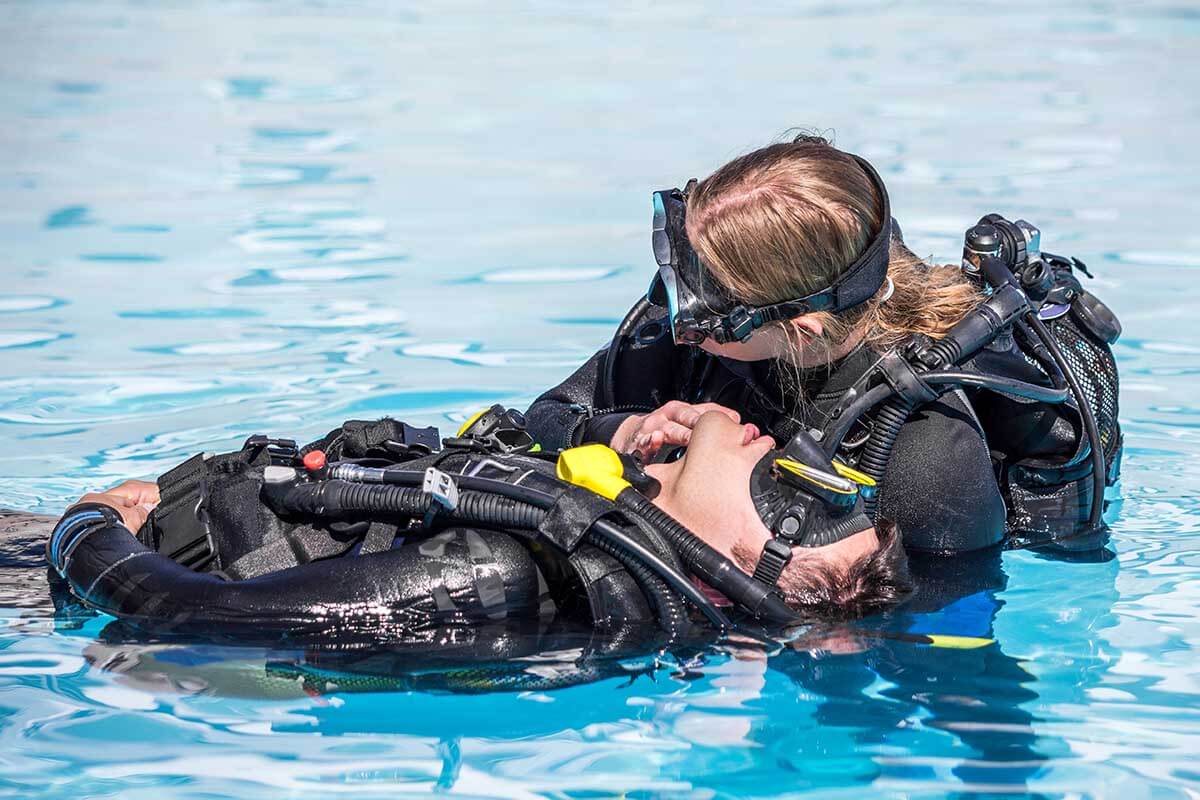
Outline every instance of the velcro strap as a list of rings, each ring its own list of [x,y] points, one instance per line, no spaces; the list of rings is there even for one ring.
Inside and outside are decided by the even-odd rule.
[[[611,502],[581,487],[571,487],[562,494],[538,527],[539,533],[554,545],[564,552],[569,553],[573,552],[590,527],[599,519],[615,510]]]

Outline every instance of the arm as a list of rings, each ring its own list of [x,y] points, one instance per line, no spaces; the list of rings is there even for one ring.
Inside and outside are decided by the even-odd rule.
[[[598,352],[561,383],[538,397],[525,413],[527,426],[532,437],[546,449],[564,449],[589,441],[608,441],[622,421],[633,412],[613,412],[595,415],[597,391],[604,359],[607,352],[606,348]],[[608,440],[600,438],[606,434]]]
[[[548,449],[561,449],[587,442],[611,443],[622,423],[636,412],[652,410],[673,397],[675,365],[678,356],[667,325],[663,325],[662,310],[639,301],[621,324],[612,344],[600,350],[560,384],[539,396],[526,412],[527,427],[534,439]],[[608,351],[614,344],[620,347],[613,376],[606,375]],[[611,376],[612,387],[605,386]]]

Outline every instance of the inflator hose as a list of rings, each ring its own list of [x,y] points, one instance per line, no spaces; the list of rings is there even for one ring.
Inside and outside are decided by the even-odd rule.
[[[615,396],[615,385],[616,365],[624,339],[629,335],[638,319],[653,305],[644,295],[627,314],[617,328],[614,334],[603,359],[600,386],[600,405],[605,409],[616,405]]]
[[[424,473],[390,469],[384,471],[389,484],[367,484],[336,480],[291,484],[274,496],[268,484],[267,495],[283,511],[329,517],[362,515],[370,513],[414,517],[421,517],[431,508],[431,496],[419,489],[398,484],[421,480]],[[495,525],[514,529],[535,530],[557,500],[554,496],[531,488],[484,478],[464,476],[457,482],[462,486],[475,486],[485,491],[465,490],[460,492],[457,508],[438,512],[455,522]],[[667,563],[605,520],[598,520],[584,536],[591,544],[605,539],[637,558],[674,590],[690,601],[715,625],[724,629],[731,627],[729,620],[694,586]],[[503,496],[509,492],[523,499],[516,500]]]
[[[706,583],[724,594],[760,619],[777,624],[786,624],[798,621],[799,617],[772,588],[755,580],[636,490],[631,487],[620,491],[616,503],[624,509],[639,516],[667,538],[674,547],[682,563]]]
[[[900,431],[911,413],[914,406],[912,401],[901,396],[896,396],[883,405],[874,419],[871,433],[858,463],[858,469],[874,479],[877,485],[882,483],[890,457]],[[878,492],[864,497],[864,511],[873,522],[877,522]]]
[[[1033,331],[1047,348],[1067,382],[1078,404],[1090,445],[1093,475],[1093,496],[1089,519],[1090,529],[1098,529],[1104,526],[1102,517],[1105,490],[1107,482],[1107,468],[1095,415],[1086,395],[1066,360],[1058,344],[1035,312],[1030,312],[1026,318]]]
[[[600,535],[589,539],[591,544],[620,562],[630,573],[649,599],[659,624],[671,639],[676,639],[688,632],[690,624],[686,610],[679,601],[677,595],[648,567],[615,542]]]

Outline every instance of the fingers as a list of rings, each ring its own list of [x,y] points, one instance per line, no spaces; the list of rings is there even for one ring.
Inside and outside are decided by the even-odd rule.
[[[146,504],[157,505],[160,499],[158,485],[151,482],[136,480],[128,480],[106,491],[107,494],[128,498],[133,504],[142,505]]]
[[[658,432],[662,434],[664,442],[669,444],[686,446],[690,440],[692,432],[692,427],[675,422],[666,422]]]
[[[740,424],[740,414],[736,411],[716,403],[691,404],[676,400],[666,403],[646,416],[631,416],[624,421],[613,436],[611,447],[622,452],[638,451],[645,457],[650,457],[666,444],[686,446],[690,443],[693,430],[706,413],[718,412],[736,424]],[[759,428],[751,425],[752,431],[742,443],[747,444],[759,436]]]
[[[136,505],[133,499],[122,495],[113,494],[109,492],[102,493],[87,493],[80,498],[77,504],[88,503],[97,503],[109,506],[118,510]]]
[[[634,440],[632,449],[637,451],[644,458],[649,458],[655,455],[663,445],[666,439],[664,433],[660,430],[641,432]]]
[[[733,410],[715,403],[688,404],[681,401],[671,401],[660,408],[655,414],[661,415],[666,419],[683,425],[689,428],[693,428],[703,414],[715,411],[724,414],[736,423],[740,423],[740,415]]]
[[[691,406],[701,414],[713,411],[717,411],[726,415],[735,423],[740,423],[740,415],[737,411],[716,403],[702,403]]]
[[[643,423],[646,417],[642,415],[630,415],[621,423],[609,444],[615,451],[628,453],[640,448]]]
[[[135,505],[130,507],[119,510],[125,525],[131,531],[136,533],[145,523],[150,513],[150,509],[143,505]]]

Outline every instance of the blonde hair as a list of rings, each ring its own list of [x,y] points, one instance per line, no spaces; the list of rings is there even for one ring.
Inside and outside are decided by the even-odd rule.
[[[804,296],[829,286],[858,258],[884,223],[882,199],[864,169],[850,156],[818,137],[802,136],[792,142],[770,145],[735,159],[696,185],[687,197],[687,237],[705,267],[738,301],[761,306]],[[839,314],[820,312],[815,316],[824,329],[820,340],[791,338],[796,328],[783,322],[794,345],[790,354],[798,370],[801,347],[824,346],[827,352],[860,329],[866,346],[886,350],[915,333],[939,339],[983,298],[956,268],[929,266],[894,237],[890,242],[888,275],[895,289],[889,298],[887,282],[869,301]]]

